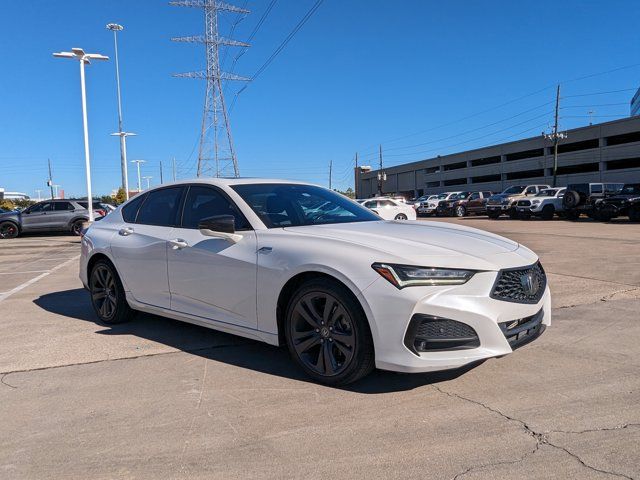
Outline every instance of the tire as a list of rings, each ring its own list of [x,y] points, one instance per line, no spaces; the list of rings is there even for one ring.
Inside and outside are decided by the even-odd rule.
[[[569,221],[574,221],[578,219],[580,215],[579,212],[572,210],[567,210],[566,212],[565,210],[565,215],[566,219],[571,220]]]
[[[499,218],[500,217],[500,213],[498,212],[487,212],[487,216],[491,219],[495,220]]]
[[[105,324],[116,324],[128,321],[133,317],[134,312],[128,304],[122,284],[115,269],[111,263],[105,260],[100,260],[95,263],[89,275],[89,288],[91,296],[91,302],[95,312],[101,322]]]
[[[543,220],[552,220],[554,216],[555,211],[555,207],[552,205],[545,205],[542,210],[541,216]]]
[[[629,209],[629,214],[628,214],[630,222],[640,222],[640,205]]]
[[[70,229],[72,234],[76,236],[81,236],[83,227],[85,222],[85,220],[74,220],[76,221],[72,222],[71,227]]]
[[[456,217],[465,217],[467,214],[466,208],[462,205],[460,205],[456,207],[454,213]]]
[[[511,207],[508,211],[508,215],[510,219],[514,220],[518,218],[518,214],[517,210],[513,207]]]
[[[580,201],[580,194],[576,191],[566,191],[566,192],[563,198],[563,205],[565,209],[570,209],[575,207],[579,205]]]
[[[292,297],[286,309],[285,324],[285,334],[287,346],[294,361],[315,381],[332,386],[345,385],[358,380],[369,374],[375,367],[373,342],[367,319],[361,306],[349,290],[338,282],[316,279],[302,284]],[[332,305],[326,310],[328,301]]]
[[[408,219],[407,215],[400,213],[396,215],[394,219],[397,220],[406,220]]]
[[[8,221],[0,223],[0,239],[8,239],[15,238],[20,234],[19,228],[14,222]]]

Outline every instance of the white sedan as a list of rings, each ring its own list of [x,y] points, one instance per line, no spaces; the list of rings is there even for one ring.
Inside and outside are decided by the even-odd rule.
[[[468,227],[437,222],[387,221],[340,194],[318,186],[278,180],[234,179],[202,179],[165,185],[139,194],[102,220],[91,225],[83,236],[79,276],[90,295],[95,312],[103,323],[112,324],[129,320],[134,310],[156,314],[277,345],[286,345],[296,363],[314,380],[332,385],[347,384],[367,375],[374,367],[403,372],[424,372],[456,368],[491,357],[499,357],[536,338],[551,321],[550,296],[545,274],[535,253],[511,240]]]
[[[384,197],[367,200],[361,203],[363,206],[370,209],[376,213],[382,218],[386,220],[416,220],[416,211],[412,206],[398,200]]]

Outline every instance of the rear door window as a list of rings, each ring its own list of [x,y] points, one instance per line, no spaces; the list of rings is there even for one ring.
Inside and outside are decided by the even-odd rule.
[[[181,198],[185,187],[180,186],[178,187],[172,187],[155,190],[148,193],[138,212],[135,223],[142,224],[160,226],[176,226],[179,222],[179,209]]]
[[[122,208],[122,215],[125,222],[130,223],[135,223],[137,214],[140,206],[143,201],[146,197],[146,194],[139,195],[134,198]]]
[[[73,205],[69,202],[55,202],[54,205],[54,210],[57,211],[65,211],[74,210],[74,209]]]

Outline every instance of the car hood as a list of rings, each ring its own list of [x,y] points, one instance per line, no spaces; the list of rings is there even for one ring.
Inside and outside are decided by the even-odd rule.
[[[440,222],[406,221],[373,221],[298,227],[288,227],[283,230],[300,234],[328,238],[361,246],[377,253],[377,261],[399,262],[446,267],[460,267],[490,270],[533,264],[538,258],[533,252],[513,241],[491,233],[468,227]]]

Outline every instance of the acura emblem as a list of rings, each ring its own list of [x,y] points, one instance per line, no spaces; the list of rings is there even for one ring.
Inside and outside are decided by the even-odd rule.
[[[540,281],[539,276],[534,273],[535,272],[530,271],[520,277],[520,282],[523,288],[524,293],[528,296],[532,296],[536,295],[540,287]]]

